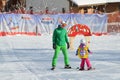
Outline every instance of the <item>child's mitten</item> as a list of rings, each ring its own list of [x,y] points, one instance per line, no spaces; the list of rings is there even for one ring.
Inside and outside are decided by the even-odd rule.
[[[76,57],[78,54],[78,50],[76,50]]]

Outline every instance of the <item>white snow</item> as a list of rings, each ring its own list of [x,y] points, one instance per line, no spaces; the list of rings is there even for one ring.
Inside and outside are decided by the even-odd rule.
[[[90,55],[90,60],[92,64],[92,66],[96,68],[96,70],[90,71],[79,71],[75,69],[80,66],[80,59],[76,56],[75,55],[75,50],[69,50],[70,65],[71,65],[73,69],[68,70],[64,69],[63,56],[62,52],[60,53],[55,71],[51,71],[50,69],[51,67],[51,63],[54,52],[54,51],[52,48],[52,35],[43,35],[41,36],[10,36],[0,37],[0,80],[120,80],[120,35],[113,35],[95,36],[91,36],[90,50],[91,49],[93,53],[93,54]],[[77,36],[75,39],[74,44],[75,49],[77,48],[80,41],[81,36]]]

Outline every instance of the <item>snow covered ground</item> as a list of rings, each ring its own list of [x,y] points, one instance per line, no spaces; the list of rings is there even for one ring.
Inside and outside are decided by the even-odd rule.
[[[73,69],[66,70],[62,68],[64,68],[63,57],[62,52],[59,56],[57,66],[55,71],[52,71],[50,70],[51,66],[51,62],[54,52],[54,51],[52,48],[52,40],[51,35],[44,35],[40,36],[10,36],[0,37],[0,80],[120,80],[120,35],[115,35],[99,36],[92,36],[91,38],[90,49],[92,50],[93,54],[90,55],[90,59],[92,64],[92,66],[96,68],[96,70],[90,71],[79,71],[75,69],[78,67],[79,67],[80,61],[80,59],[76,56],[75,55],[75,50],[69,50],[70,65],[71,65]],[[80,41],[81,36],[77,36],[75,39],[74,44],[75,49],[77,48]]]

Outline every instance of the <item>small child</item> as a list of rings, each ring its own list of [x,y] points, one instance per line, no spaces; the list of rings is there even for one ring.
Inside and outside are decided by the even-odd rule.
[[[93,52],[91,52],[86,44],[85,40],[81,39],[80,44],[76,52],[76,56],[77,54],[81,59],[80,69],[78,70],[84,70],[84,66],[86,62],[88,68],[86,69],[89,70],[93,69],[91,66],[91,65],[90,61],[88,57],[89,53],[91,54]]]

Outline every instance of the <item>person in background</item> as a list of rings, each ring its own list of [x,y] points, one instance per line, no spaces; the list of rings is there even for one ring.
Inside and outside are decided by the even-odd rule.
[[[96,68],[92,68],[89,58],[88,59],[89,53],[92,54],[92,52],[91,52],[86,44],[85,40],[83,39],[81,39],[80,44],[76,52],[76,55],[80,56],[78,57],[81,58],[80,69],[78,70],[84,70],[85,64],[86,63],[88,68],[86,69],[89,70],[94,69]]]
[[[33,7],[31,5],[29,9],[29,14],[34,14],[33,9]]]
[[[54,70],[56,66],[57,61],[59,53],[60,53],[60,49],[61,50],[64,56],[64,61],[65,67],[63,68],[68,69],[72,68],[71,67],[69,64],[68,50],[66,49],[69,49],[70,46],[69,45],[68,37],[66,29],[63,28],[67,25],[66,24],[65,22],[61,22],[60,26],[59,24],[58,27],[54,30],[52,39],[53,43],[53,49],[55,50],[54,55],[52,61],[52,66],[51,70]]]
[[[45,12],[47,14],[49,14],[49,8],[47,6]]]

